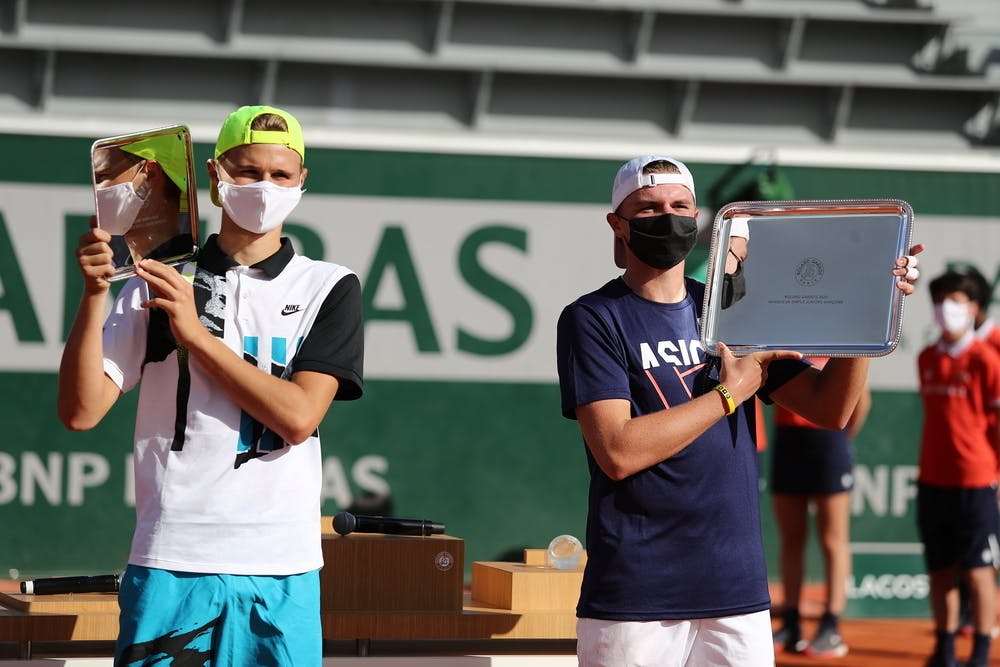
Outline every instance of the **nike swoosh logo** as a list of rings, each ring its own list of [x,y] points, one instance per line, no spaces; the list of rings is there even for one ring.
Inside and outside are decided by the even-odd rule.
[[[303,306],[297,305],[286,305],[281,312],[281,315],[284,316],[290,315],[301,311]]]

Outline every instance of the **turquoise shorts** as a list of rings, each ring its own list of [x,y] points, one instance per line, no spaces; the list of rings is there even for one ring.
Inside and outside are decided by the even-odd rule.
[[[178,665],[316,667],[322,664],[322,630],[320,614],[320,591],[318,570],[296,575],[272,576],[225,575],[179,572],[129,565],[122,577],[119,595],[120,627],[115,654],[115,666],[148,665]]]

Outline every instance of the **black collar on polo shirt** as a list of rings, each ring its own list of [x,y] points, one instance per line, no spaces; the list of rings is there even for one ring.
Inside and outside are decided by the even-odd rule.
[[[197,260],[198,266],[217,275],[225,275],[227,270],[239,265],[232,257],[228,255],[219,247],[216,234],[212,234],[198,253]],[[270,278],[277,277],[293,257],[295,253],[289,238],[283,237],[280,242],[280,248],[270,256],[254,264],[250,268],[260,269]]]

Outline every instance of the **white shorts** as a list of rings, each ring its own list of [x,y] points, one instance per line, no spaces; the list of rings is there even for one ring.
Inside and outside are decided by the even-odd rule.
[[[775,663],[769,610],[729,617],[671,621],[615,621],[581,618],[577,622],[577,654],[580,667],[638,667],[647,666],[668,667],[774,667]]]

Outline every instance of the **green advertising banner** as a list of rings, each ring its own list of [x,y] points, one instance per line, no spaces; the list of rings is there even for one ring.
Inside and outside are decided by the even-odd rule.
[[[347,265],[361,276],[366,316],[366,393],[361,401],[333,405],[321,427],[324,450],[324,514],[331,515],[363,500],[402,516],[422,517],[445,523],[449,534],[466,540],[466,573],[473,561],[503,559],[525,547],[543,547],[558,534],[584,535],[588,473],[577,425],[560,417],[555,355],[555,321],[564,305],[616,275],[605,216],[610,182],[618,160],[390,152],[315,148],[310,150],[308,191],[285,228],[301,253]],[[0,134],[0,151],[18,158],[0,162],[0,416],[8,434],[0,453],[0,522],[7,529],[0,545],[0,576],[20,577],[119,571],[125,566],[134,516],[130,457],[135,397],[125,394],[102,424],[88,432],[70,433],[56,420],[55,401],[59,357],[81,291],[73,252],[94,206],[88,171],[89,139]],[[929,297],[919,293],[905,303],[903,342],[893,354],[873,361],[871,377],[875,403],[868,423],[855,444],[857,483],[853,498],[854,572],[849,587],[851,615],[927,615],[926,588],[914,524],[913,505],[921,417],[914,370],[916,354],[934,335]],[[996,283],[1000,264],[992,249],[1000,246],[1000,177],[996,172],[911,170],[789,165],[783,169],[800,199],[896,197],[908,200],[917,211],[916,238],[930,245],[923,262],[924,275],[933,275],[952,262],[973,262]],[[689,161],[702,191],[715,189],[733,165]],[[776,539],[764,475],[762,500],[765,540],[773,577],[776,570]],[[200,218],[207,233],[218,228],[219,212],[201,191]],[[203,164],[211,148],[199,143],[196,162]],[[811,557],[810,577],[819,580],[818,558]],[[711,212],[704,203],[702,226],[711,224]]]

